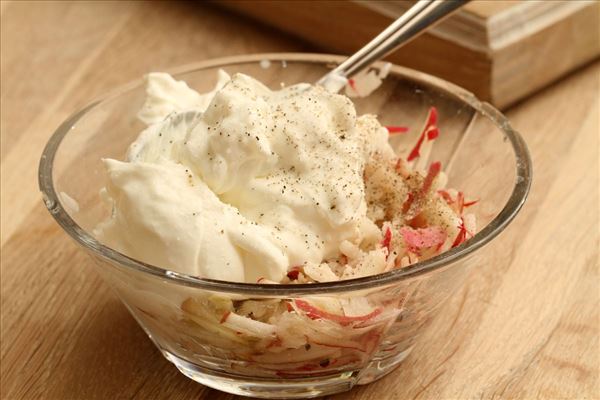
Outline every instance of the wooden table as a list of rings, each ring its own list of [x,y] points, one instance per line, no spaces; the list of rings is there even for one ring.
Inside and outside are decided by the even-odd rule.
[[[181,398],[230,399],[234,396],[211,390],[184,377],[161,356],[122,305],[91,268],[84,267],[88,257],[63,233],[42,205],[36,182],[38,158],[47,139],[65,117],[99,93],[148,72],[203,59],[241,53],[314,50],[288,37],[223,12],[189,3],[49,3],[1,2],[1,154],[2,212],[1,259],[1,398],[6,399],[50,399]],[[508,115],[530,146],[536,171],[531,195],[522,213],[494,245],[507,249],[494,265],[478,269],[445,309],[426,348],[412,354],[398,370],[376,383],[331,398],[338,399],[599,398],[599,167],[599,63],[587,66],[509,110]]]

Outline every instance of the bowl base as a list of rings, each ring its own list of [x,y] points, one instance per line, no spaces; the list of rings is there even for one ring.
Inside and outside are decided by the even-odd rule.
[[[350,371],[327,377],[307,378],[290,380],[246,377],[210,370],[187,361],[163,349],[164,356],[178,368],[187,377],[206,386],[225,392],[238,395],[270,399],[286,399],[311,398],[348,391],[357,383],[359,371]]]
[[[360,374],[358,378],[357,385],[365,385],[378,380],[390,373],[399,366],[402,361],[411,353],[414,346],[412,346],[390,357],[374,358]]]

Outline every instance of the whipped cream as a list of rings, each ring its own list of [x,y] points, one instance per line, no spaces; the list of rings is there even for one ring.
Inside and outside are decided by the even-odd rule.
[[[317,265],[330,258],[339,256],[341,243],[371,243],[381,239],[380,230],[367,216],[363,175],[365,163],[374,152],[393,154],[387,142],[388,134],[372,115],[357,116],[353,104],[347,97],[331,93],[320,87],[300,83],[274,92],[250,76],[236,74],[231,77],[221,70],[214,91],[200,94],[165,73],[152,73],[147,76],[147,99],[138,117],[147,127],[129,149],[126,161],[104,159],[108,180],[102,195],[112,210],[111,216],[97,227],[95,234],[104,243],[129,256],[163,268],[204,278],[244,282],[256,282],[261,279],[279,282],[292,266]]]

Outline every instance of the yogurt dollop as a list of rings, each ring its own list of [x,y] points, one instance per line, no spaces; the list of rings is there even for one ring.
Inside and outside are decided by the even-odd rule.
[[[237,73],[231,77],[221,70],[215,90],[202,95],[165,73],[152,73],[147,76],[147,99],[138,116],[148,126],[129,149],[126,161],[104,159],[108,180],[103,196],[113,210],[111,216],[96,228],[96,236],[106,244],[129,256],[160,267],[204,278],[253,283],[262,278],[279,282],[292,266],[317,264],[339,255],[340,244],[345,241],[357,244],[379,240],[381,231],[367,216],[363,175],[366,162],[374,152],[392,152],[387,142],[387,132],[372,115],[357,116],[352,102],[345,96],[330,93],[321,87],[300,84],[273,91],[249,76]]]

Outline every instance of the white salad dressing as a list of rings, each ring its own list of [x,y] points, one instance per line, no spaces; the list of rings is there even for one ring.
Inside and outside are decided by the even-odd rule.
[[[392,153],[387,141],[387,132],[372,115],[359,116],[348,98],[305,83],[273,91],[249,76],[237,74],[231,77],[221,71],[214,91],[201,95],[165,73],[152,73],[147,76],[147,99],[138,117],[148,126],[130,146],[126,161],[104,160],[108,177],[104,197],[112,209],[112,215],[94,230],[99,239],[124,254],[154,265],[199,277],[231,281],[255,282],[262,278],[279,282],[291,266],[316,264],[338,255],[341,242],[359,243],[376,240],[381,236],[379,229],[368,219],[363,178],[364,166],[373,151]]]

